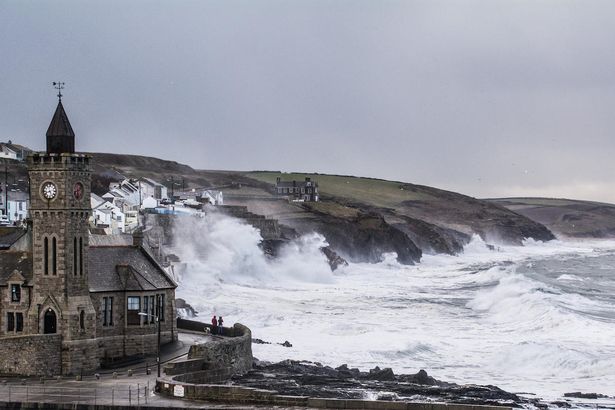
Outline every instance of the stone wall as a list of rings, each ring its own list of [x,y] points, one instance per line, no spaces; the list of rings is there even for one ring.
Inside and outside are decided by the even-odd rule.
[[[27,376],[53,376],[61,373],[61,356],[62,344],[61,335],[57,334],[51,335],[37,335],[8,337],[0,339],[0,374],[17,374]]]
[[[188,355],[188,359],[202,359],[210,364],[209,368],[216,369],[230,368],[233,374],[244,374],[252,368],[253,359],[251,347],[252,342],[252,338],[250,329],[243,325],[238,323],[233,326],[232,331],[234,337],[216,338],[205,343],[191,346]]]
[[[314,398],[302,396],[286,396],[277,394],[273,391],[238,386],[226,385],[189,384],[173,381],[157,380],[156,387],[157,391],[166,396],[179,397],[189,400],[201,400],[246,405],[255,405],[289,407],[325,408],[332,409],[363,409],[386,410],[511,410],[511,407],[472,405],[445,403],[424,403],[412,402],[345,399]]]

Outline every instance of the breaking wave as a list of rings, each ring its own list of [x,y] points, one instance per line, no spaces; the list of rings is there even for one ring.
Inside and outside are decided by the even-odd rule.
[[[275,342],[290,341],[294,346],[290,349],[277,345],[254,345],[255,356],[267,360],[311,360],[337,366],[343,363],[364,369],[377,365],[391,367],[397,372],[415,372],[423,367],[436,378],[462,383],[494,384],[510,391],[529,391],[546,398],[556,398],[569,391],[596,392],[611,395],[615,380],[615,241],[554,241],[547,243],[527,241],[523,247],[501,247],[491,250],[475,237],[460,256],[426,255],[420,264],[413,266],[400,265],[393,254],[387,254],[379,264],[351,264],[333,274],[319,248],[327,244],[321,235],[315,234],[302,237],[284,248],[279,259],[273,260],[265,256],[259,247],[261,238],[257,230],[235,219],[215,214],[210,214],[201,220],[184,222],[176,232],[176,252],[186,264],[177,293],[198,309],[205,320],[213,313],[223,314],[228,322],[243,322],[252,328],[254,337]]]

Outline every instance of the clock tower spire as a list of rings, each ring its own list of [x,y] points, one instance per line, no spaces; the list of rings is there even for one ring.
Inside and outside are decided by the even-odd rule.
[[[61,88],[64,83],[54,83],[58,89],[60,99],[46,134],[48,147],[45,152],[35,153],[28,158],[28,170],[30,182],[30,216],[32,221],[33,277],[33,303],[28,314],[31,333],[57,333],[62,335],[63,351],[62,357],[63,373],[71,373],[88,370],[83,364],[97,365],[95,311],[90,297],[88,279],[88,250],[89,238],[88,219],[91,215],[90,194],[91,179],[90,156],[73,152],[75,135],[61,101]]]

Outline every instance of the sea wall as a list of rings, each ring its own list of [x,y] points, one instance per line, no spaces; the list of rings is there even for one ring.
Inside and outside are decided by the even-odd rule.
[[[253,359],[251,347],[252,342],[252,338],[250,329],[242,324],[237,323],[230,329],[225,328],[224,334],[233,337],[216,338],[204,343],[191,346],[188,355],[188,359],[201,359],[208,364],[208,369],[230,369],[230,373],[235,374],[244,374],[252,368]]]
[[[316,398],[301,396],[289,396],[279,395],[274,391],[227,385],[219,385],[191,384],[174,381],[157,380],[156,388],[161,394],[191,400],[199,400],[246,405],[256,405],[290,407],[326,408],[333,409],[364,409],[387,410],[511,410],[510,407],[438,403],[423,403],[396,401]]]
[[[62,360],[61,356],[62,346],[61,334],[50,334],[48,335],[34,335],[7,337],[0,339],[0,374],[31,376],[53,376],[61,373],[62,369]]]

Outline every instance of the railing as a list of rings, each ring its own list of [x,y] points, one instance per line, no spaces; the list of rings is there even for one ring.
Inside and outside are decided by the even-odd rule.
[[[135,405],[148,404],[148,398],[153,395],[149,383],[146,385],[128,385],[105,387],[69,387],[49,385],[30,385],[4,384],[0,385],[0,401],[4,401],[10,403],[28,403],[45,402],[79,404],[108,405],[122,404]]]

